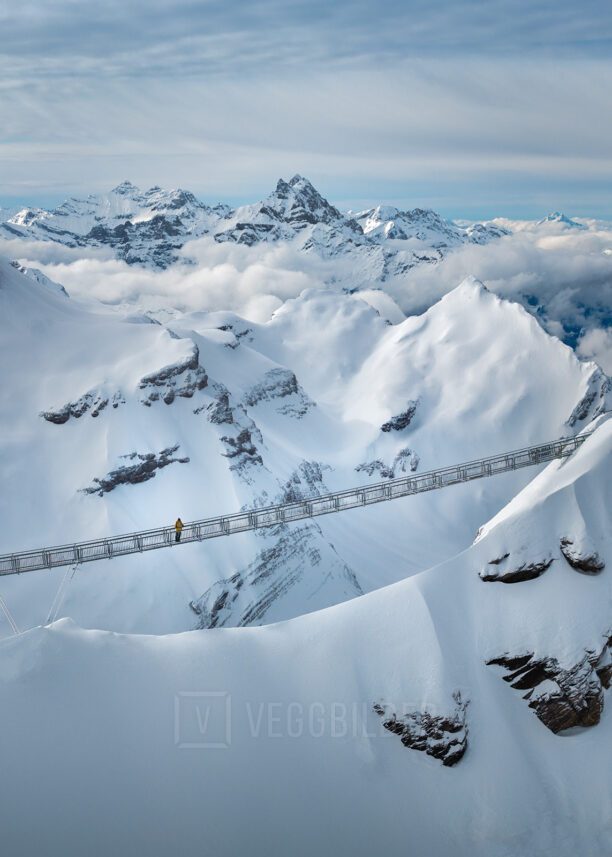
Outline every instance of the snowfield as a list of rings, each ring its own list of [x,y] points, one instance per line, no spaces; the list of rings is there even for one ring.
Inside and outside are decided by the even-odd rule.
[[[601,855],[611,851],[612,708],[608,690],[599,725],[574,728],[569,735],[554,735],[487,660],[505,653],[553,657],[568,668],[588,650],[603,649],[612,632],[612,543],[608,514],[611,507],[612,421],[605,419],[571,461],[551,464],[486,527],[477,543],[441,566],[337,607],[269,627],[186,633],[162,638],[83,630],[67,619],[1,643],[3,777],[7,785],[1,807],[5,847],[10,854],[207,853],[365,854],[405,846],[414,855]],[[397,712],[427,711],[433,716],[452,714],[457,689],[466,705],[467,751],[453,768],[424,752],[403,747],[398,736],[384,729],[372,705],[380,702]],[[510,585],[482,582],[478,568],[504,550],[522,550],[531,543],[554,551],[554,563],[539,579]],[[568,564],[557,549],[559,536],[579,537],[585,526],[606,567],[598,576],[583,575]]]

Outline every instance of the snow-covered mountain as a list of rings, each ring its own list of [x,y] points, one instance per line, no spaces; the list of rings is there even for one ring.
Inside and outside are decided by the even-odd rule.
[[[612,535],[608,521],[612,500],[612,420],[600,417],[594,434],[569,461],[552,463],[483,528],[473,546],[435,569],[333,608],[270,627],[196,632],[160,638],[83,631],[68,619],[0,643],[0,698],[3,714],[3,773],[8,783],[0,810],[6,853],[167,855],[169,851],[233,855],[247,852],[304,855],[395,853],[402,842],[415,855],[466,857],[597,856],[611,853],[610,795],[612,791]],[[502,584],[504,573],[539,566],[539,576]],[[27,783],[28,821],[23,810],[23,791]]]
[[[551,213],[550,213],[544,218],[538,222],[538,225],[544,225],[551,224],[561,226],[567,228],[584,230],[586,228],[585,224],[580,223],[570,218],[563,213],[556,211]]]
[[[438,250],[444,250],[470,242],[482,244],[509,234],[508,230],[493,224],[476,223],[463,228],[452,222],[444,219],[438,214],[431,210],[417,208],[411,211],[401,211],[391,206],[377,206],[377,207],[356,213],[354,218],[362,227],[364,234],[369,237],[384,241],[393,240],[415,241]]]
[[[337,258],[350,261],[349,283],[354,286],[366,286],[402,273],[417,264],[439,261],[444,250],[468,242],[484,243],[506,234],[503,229],[477,224],[468,229],[458,227],[431,211],[397,212],[395,225],[388,223],[372,228],[373,220],[392,209],[380,207],[354,217],[342,213],[325,199],[306,178],[296,175],[288,181],[280,179],[274,191],[263,201],[231,210],[225,205],[206,206],[185,190],[165,191],[156,186],[144,192],[126,180],[107,194],[89,196],[84,200],[70,199],[52,211],[25,208],[0,225],[0,237],[54,241],[73,248],[110,248],[116,256],[129,264],[163,270],[178,261],[190,262],[189,251],[181,252],[186,243],[209,234],[218,243],[232,242],[249,248],[263,242],[288,243],[300,250],[313,252],[325,260]],[[345,263],[330,275],[338,283],[346,275]],[[396,246],[380,246],[395,238]]]
[[[180,250],[186,241],[207,233],[211,227],[228,214],[229,209],[221,205],[211,208],[198,201],[190,192],[182,190],[165,191],[156,186],[144,192],[126,180],[107,194],[89,196],[85,199],[70,199],[51,211],[25,208],[0,225],[0,230],[7,236],[58,242],[69,247],[110,247],[119,258],[129,263],[157,268],[165,268],[178,260]]]
[[[0,252],[64,285],[69,292],[85,297],[90,291],[113,306],[165,320],[178,309],[231,309],[258,319],[307,285],[339,290],[367,292],[377,305],[392,298],[404,314],[421,313],[470,273],[475,273],[500,295],[519,301],[545,329],[588,356],[580,341],[599,344],[595,355],[610,370],[606,331],[609,326],[610,257],[611,225],[590,220],[575,221],[556,211],[540,221],[510,221],[503,218],[481,222],[447,220],[430,209],[401,210],[388,204],[346,213],[330,203],[307,179],[297,174],[287,181],[282,178],[264,200],[232,210],[226,205],[208,206],[185,190],[140,189],[125,181],[107,194],[68,200],[52,211],[29,207],[0,222]],[[260,294],[266,299],[256,309]]]
[[[0,268],[0,364],[4,380],[0,401],[0,461],[4,484],[0,505],[0,536],[5,552],[159,526],[180,516],[186,521],[252,506],[339,489],[482,456],[577,431],[609,405],[610,382],[595,365],[578,361],[571,350],[549,335],[518,305],[502,301],[474,280],[468,280],[422,315],[391,324],[359,296],[331,290],[311,290],[284,304],[266,324],[252,324],[232,313],[185,313],[164,324],[81,305],[3,262]],[[479,484],[324,520],[146,556],[122,558],[76,573],[61,610],[84,626],[157,633],[191,628],[268,622],[319,609],[395,581],[442,561],[468,545],[476,529],[524,486],[531,475],[519,472]],[[6,580],[3,591],[20,627],[29,627],[45,619],[63,572],[58,570]]]

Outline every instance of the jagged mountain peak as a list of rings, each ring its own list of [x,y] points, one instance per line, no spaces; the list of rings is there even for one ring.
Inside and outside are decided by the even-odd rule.
[[[277,183],[275,191],[267,198],[263,204],[266,208],[271,209],[280,219],[288,221],[295,226],[313,224],[320,222],[328,223],[345,219],[340,211],[330,204],[320,193],[308,179],[296,174],[288,182],[281,178]]]
[[[35,207],[31,208],[24,208],[18,211],[9,218],[7,222],[13,224],[21,226],[27,226],[38,218],[44,217],[47,213],[44,209]]]
[[[584,225],[570,218],[562,212],[555,211],[548,214],[542,220],[538,221],[538,225],[549,224],[560,224],[568,228],[581,229],[585,229]]]
[[[140,194],[141,193],[140,189],[128,180],[124,180],[110,191],[112,193],[124,196],[136,194]],[[158,190],[160,188],[155,188]]]

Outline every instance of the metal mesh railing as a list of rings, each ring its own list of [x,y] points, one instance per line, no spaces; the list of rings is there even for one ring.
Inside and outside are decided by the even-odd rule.
[[[571,455],[586,439],[590,433],[585,433],[577,437],[562,438],[546,443],[418,474],[414,474],[289,503],[248,510],[233,514],[185,523],[180,542],[176,543],[174,527],[166,527],[66,545],[12,553],[0,556],[0,576],[106,559],[168,547],[178,547],[185,544],[291,522],[412,495],[539,464]]]

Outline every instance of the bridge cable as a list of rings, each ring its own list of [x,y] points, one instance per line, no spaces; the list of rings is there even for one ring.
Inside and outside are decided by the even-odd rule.
[[[3,611],[12,630],[14,635],[17,635],[21,633],[3,597],[0,594],[0,608]]]
[[[80,564],[75,562],[74,566],[67,568],[63,576],[46,618],[45,625],[48,625],[56,621],[60,610],[63,604],[67,590],[67,586],[74,577]]]

